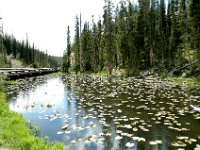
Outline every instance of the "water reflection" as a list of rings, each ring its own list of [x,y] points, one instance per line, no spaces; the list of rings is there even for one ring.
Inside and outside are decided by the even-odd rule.
[[[59,77],[52,78],[47,78],[45,83],[36,85],[32,88],[28,87],[25,83],[20,83],[27,87],[27,90],[23,87],[19,91],[18,95],[9,101],[9,106],[11,110],[21,113],[25,118],[25,119],[33,122],[39,127],[40,131],[40,136],[45,136],[51,141],[62,141],[66,144],[64,149],[97,149],[97,145],[95,141],[98,138],[94,135],[98,135],[102,131],[101,126],[96,118],[94,118],[92,114],[85,114],[85,110],[79,106],[77,109],[77,100],[75,95],[72,90],[70,85],[65,86],[61,78]],[[68,126],[66,130],[62,130],[62,126],[66,124]],[[36,83],[44,79],[39,79],[39,81],[35,80]],[[100,147],[103,149],[103,142]]]
[[[99,77],[95,78],[89,77],[51,77],[46,76],[42,77],[24,80],[20,82],[19,93],[15,96],[9,102],[10,109],[17,112],[22,113],[25,118],[34,122],[40,128],[40,136],[46,136],[51,141],[62,141],[64,144],[64,149],[77,149],[81,150],[110,149],[153,149],[155,150],[160,149],[164,150],[181,148],[192,149],[196,146],[196,143],[200,142],[199,137],[200,133],[199,128],[199,120],[194,118],[200,114],[194,114],[188,107],[190,103],[197,103],[200,96],[193,90],[190,94],[187,89],[177,86],[172,83],[151,79],[143,80],[132,78],[107,78]],[[196,94],[193,97],[192,92]]]

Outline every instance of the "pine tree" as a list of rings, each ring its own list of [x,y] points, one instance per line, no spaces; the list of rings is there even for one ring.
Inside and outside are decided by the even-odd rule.
[[[150,50],[149,56],[150,58],[150,65],[153,66],[155,65],[155,60],[156,44],[156,22],[157,24],[156,19],[157,16],[156,11],[156,0],[151,0],[151,6],[149,16],[149,21],[150,33],[149,38],[150,44],[149,42]]]
[[[145,26],[144,19],[144,5],[143,0],[139,0],[138,3],[139,1],[139,8],[137,20],[136,39],[136,51],[137,49],[136,56],[138,57],[135,57],[137,63],[136,64],[136,68],[139,69],[139,67],[143,67],[144,65],[143,59],[142,56],[143,55],[145,42],[144,37],[144,30]]]
[[[81,16],[81,12],[80,14],[80,20],[79,24],[80,22],[79,27],[79,33],[80,31],[79,36],[80,34],[79,41],[80,43],[79,44],[80,48],[79,46],[79,65],[80,73],[84,72],[83,71],[83,58],[84,60],[83,55],[82,45],[81,38],[81,34],[82,30],[81,32],[82,29],[81,24],[82,26],[82,22],[81,18],[82,20]]]
[[[137,25],[137,12],[136,8],[133,7],[131,3],[132,2],[129,2],[128,7],[128,41],[129,51],[127,71],[128,75],[132,75],[135,71],[136,73],[137,68],[138,54],[136,44],[137,46],[136,41]]]
[[[166,17],[166,46],[167,44],[166,49],[166,67],[167,67],[169,68],[171,64],[170,61],[171,63],[171,58],[170,53],[171,55],[170,47],[169,43],[170,43],[171,27],[171,19],[172,17],[171,14],[172,16],[171,11],[171,0],[168,0],[167,12]]]
[[[13,36],[12,40],[13,40],[12,46],[12,50],[14,58],[18,57],[17,56],[17,41]]]
[[[104,50],[105,44],[103,34],[103,27],[101,19],[99,19],[98,24],[98,38],[99,52],[99,71],[102,71],[104,69],[104,65],[106,64],[104,64],[105,60],[104,54],[105,54]]]
[[[196,50],[196,51],[198,55],[197,55],[198,57],[197,58],[200,63],[200,1],[198,0],[190,0],[190,18],[191,34],[191,47]]]
[[[90,23],[86,22],[85,21],[83,31],[81,36],[81,40],[83,53],[82,58],[83,56],[82,64],[83,62],[83,71],[92,71],[92,67],[93,57],[94,56],[93,53],[94,55],[92,48],[92,33],[89,28],[89,24]]]
[[[67,30],[67,47],[65,51],[64,50],[63,59],[63,63],[62,68],[63,66],[63,71],[67,72],[68,73],[69,73],[69,69],[71,65],[71,49],[70,34],[70,29],[68,25]]]
[[[104,12],[103,16],[104,22],[103,20],[104,30],[104,41],[106,61],[106,65],[108,69],[109,74],[112,74],[112,70],[114,66],[113,65],[114,61],[114,57],[113,56],[117,55],[116,54],[114,50],[114,28],[113,15],[112,11],[113,5],[111,0],[105,0]]]
[[[160,0],[159,13],[159,36],[158,34],[159,40],[159,45],[156,53],[157,61],[157,65],[163,69],[165,65],[164,62],[165,64],[166,48],[166,23],[165,4],[165,0]]]
[[[169,61],[170,66],[175,64],[175,58],[177,50],[177,47],[179,40],[178,25],[177,27],[178,20],[177,22],[178,18],[178,2],[177,0],[173,0],[171,4],[171,19],[172,17],[171,22],[171,34],[169,43],[170,53],[169,55],[170,59],[170,63]]]
[[[75,49],[75,67],[76,75],[80,69],[80,44],[79,46],[80,42],[80,37],[79,32],[80,34],[79,29],[79,20],[78,16],[76,16],[75,27],[75,44],[76,48]]]
[[[4,38],[3,43],[6,49],[7,54],[10,55],[12,53],[12,49],[11,36],[10,36],[7,34],[5,34]]]
[[[93,59],[92,63],[93,69],[94,72],[98,72],[99,64],[99,51],[100,47],[99,49],[100,44],[98,42],[99,38],[98,37],[98,28],[96,24],[94,23],[94,19],[92,22],[93,23],[92,32],[92,48],[93,56],[92,60]]]
[[[190,56],[189,38],[189,29],[188,25],[189,27],[188,20],[188,11],[186,5],[186,0],[181,0],[180,5],[180,6],[179,22],[178,23],[179,27],[180,39],[179,48],[178,46],[179,50],[178,49],[179,53],[179,63],[184,63],[183,60],[184,62],[184,57],[182,57],[187,55]],[[190,62],[190,58],[189,56],[189,60]]]
[[[150,63],[151,65],[150,60],[150,52],[151,46],[150,48],[151,42],[151,36],[150,38],[151,33],[150,30],[151,32],[150,28],[151,30],[150,19],[151,19],[149,13],[150,15],[150,0],[144,0],[143,5],[144,21],[144,47],[142,55],[143,63],[143,69],[147,69],[151,66]]]
[[[120,4],[120,7],[117,19],[116,20],[117,28],[117,32],[115,36],[116,36],[116,46],[117,50],[120,54],[118,58],[119,58],[119,61],[121,68],[126,68],[128,63],[128,56],[130,55],[129,50],[128,44],[127,42],[128,28],[127,30],[128,24],[128,20],[127,11],[125,5],[124,1],[123,3],[122,1]]]
[[[31,57],[32,55],[31,59],[33,66],[35,62],[35,47],[34,42],[32,48],[31,53]]]
[[[67,32],[67,72],[69,72],[69,69],[71,65],[70,58],[71,60],[71,48],[70,35],[70,29],[68,25]]]

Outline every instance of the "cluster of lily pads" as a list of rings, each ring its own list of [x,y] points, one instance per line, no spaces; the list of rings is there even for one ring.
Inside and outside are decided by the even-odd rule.
[[[98,120],[102,128],[102,133],[99,133],[105,137],[108,136],[115,141],[121,141],[125,147],[143,147],[165,145],[169,145],[166,147],[172,147],[187,148],[192,146],[194,147],[199,141],[198,137],[200,132],[193,130],[197,130],[195,127],[199,125],[199,113],[195,113],[190,107],[191,104],[198,104],[200,99],[200,95],[191,95],[190,91],[185,87],[180,86],[171,81],[161,81],[157,79],[150,78],[146,79],[137,79],[132,77],[124,78],[89,77],[66,77],[63,79],[66,86],[70,87],[73,91],[77,102],[77,109],[84,109],[86,114]],[[79,115],[83,115],[80,110]],[[163,136],[163,132],[165,132]]]
[[[16,99],[17,94],[19,94],[19,91],[26,91],[30,89],[33,89],[40,85],[45,83],[48,80],[45,80],[49,77],[45,76],[38,76],[40,77],[27,78],[23,79],[19,79],[17,80],[17,84],[13,85],[8,85],[6,88],[6,92],[8,99],[13,98],[11,99]]]
[[[132,77],[118,77],[116,78],[102,77],[80,76],[78,77],[64,76],[62,79],[64,85],[68,91],[66,101],[72,105],[74,105],[73,109],[69,109],[64,113],[57,110],[56,105],[48,104],[45,108],[55,110],[53,114],[47,114],[40,118],[52,121],[56,119],[62,119],[63,121],[58,131],[52,131],[56,134],[62,136],[66,145],[66,149],[70,147],[73,149],[73,146],[90,145],[88,149],[93,149],[95,144],[100,149],[110,149],[111,147],[115,149],[124,149],[128,148],[139,149],[147,149],[150,147],[157,149],[164,147],[171,149],[181,148],[182,149],[193,149],[198,146],[200,134],[199,126],[200,122],[200,113],[196,112],[190,106],[194,106],[199,107],[200,100],[200,96],[198,92],[200,90],[200,86],[197,85],[197,87],[191,90],[184,86],[180,86],[171,81],[162,81],[153,78],[139,79]],[[30,87],[36,86],[47,81],[40,78],[30,85],[29,81],[22,81],[23,89],[26,90]]]

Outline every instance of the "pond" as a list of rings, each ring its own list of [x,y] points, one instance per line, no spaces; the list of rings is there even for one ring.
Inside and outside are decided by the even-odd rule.
[[[15,87],[12,86],[7,88],[7,97],[10,109],[23,115],[25,119],[34,123],[39,129],[39,135],[53,142],[60,141],[64,144],[64,150],[105,150],[130,149],[137,150],[150,149],[157,150],[194,149],[200,142],[200,113],[194,112],[189,105],[200,106],[200,86],[198,85],[194,88],[189,90],[185,85],[181,87],[170,81],[162,81],[153,78],[141,79],[137,79],[133,77],[110,78],[104,77],[92,77],[88,76],[82,77],[58,76],[43,76],[39,77],[23,79],[19,80],[19,85]]]

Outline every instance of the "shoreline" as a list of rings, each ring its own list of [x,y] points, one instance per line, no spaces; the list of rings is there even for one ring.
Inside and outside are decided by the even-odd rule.
[[[52,150],[59,150],[63,149],[63,147],[62,143],[56,142],[58,143],[51,143],[42,138],[35,136],[33,132],[28,127],[28,125],[23,116],[17,113],[13,112],[10,111],[7,103],[3,87],[1,85],[0,87],[0,101],[1,105],[0,110],[0,149],[36,149],[41,150],[39,149],[47,150],[51,149]]]

